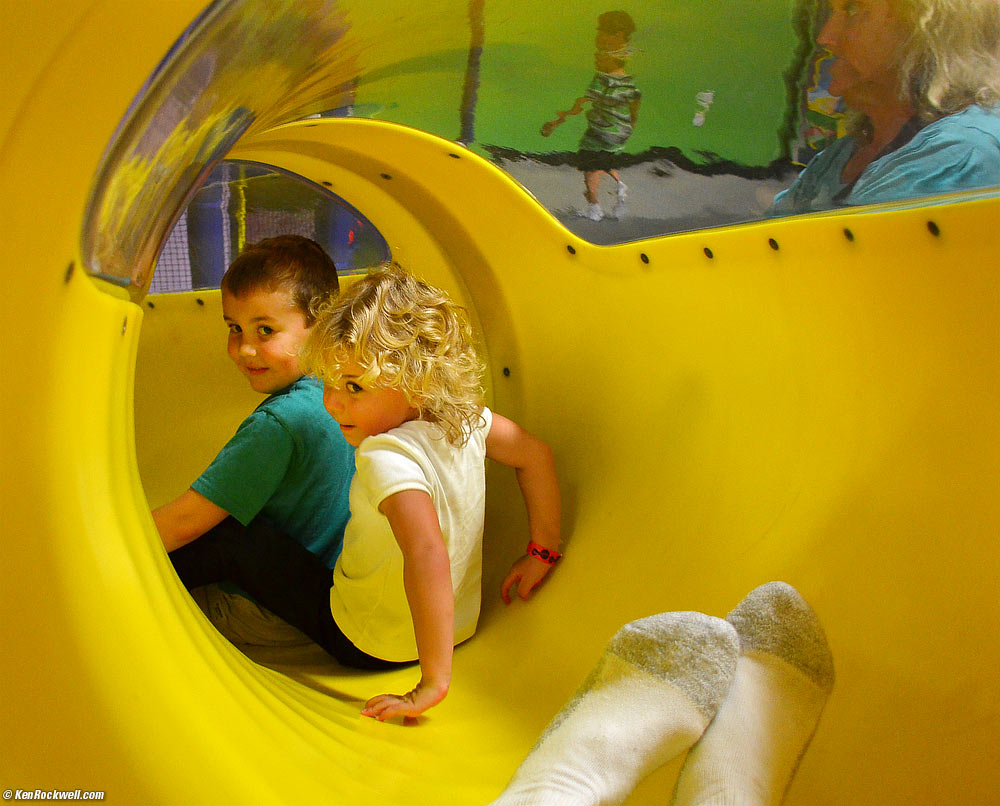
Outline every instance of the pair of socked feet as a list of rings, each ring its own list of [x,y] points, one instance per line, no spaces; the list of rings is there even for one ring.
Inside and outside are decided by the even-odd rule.
[[[680,754],[690,750],[675,785],[673,805],[753,806],[780,803],[818,723],[834,679],[832,658],[822,627],[811,608],[791,585],[774,581],[755,589],[723,620],[695,612],[662,613],[627,624],[611,639],[597,665],[572,699],[550,723],[501,796],[491,806],[592,806],[622,803],[641,778]]]

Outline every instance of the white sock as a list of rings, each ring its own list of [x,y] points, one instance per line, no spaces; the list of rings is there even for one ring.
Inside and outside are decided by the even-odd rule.
[[[833,661],[823,630],[814,612],[793,587],[782,582],[772,582],[753,590],[726,619],[735,626],[741,642],[741,655],[730,692],[706,733],[688,755],[676,784],[673,805],[754,806],[758,804],[780,804],[817,726],[834,680]]]
[[[621,803],[643,776],[688,749],[701,736],[725,696],[731,682],[739,652],[738,638],[731,624],[698,612],[662,613],[630,623],[617,631],[584,684],[553,720],[493,806],[590,806]]]
[[[599,203],[589,203],[585,213],[586,217],[594,221],[601,221],[604,217],[604,212]]]

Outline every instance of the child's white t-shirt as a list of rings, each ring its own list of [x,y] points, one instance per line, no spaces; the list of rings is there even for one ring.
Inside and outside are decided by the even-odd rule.
[[[455,644],[465,640],[475,633],[481,602],[482,542],[485,505],[485,446],[493,414],[484,407],[481,420],[464,446],[451,446],[437,424],[414,419],[386,433],[364,439],[356,453],[357,470],[350,487],[350,518],[345,532],[344,549],[334,569],[331,603],[332,616],[340,629],[354,645],[371,656],[394,661],[412,661],[418,658],[412,620],[403,584],[403,557],[386,517],[378,509],[388,496],[407,490],[423,490],[431,496],[449,555],[455,602]]]

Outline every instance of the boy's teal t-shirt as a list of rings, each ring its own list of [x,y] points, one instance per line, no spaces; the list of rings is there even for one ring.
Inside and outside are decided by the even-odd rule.
[[[260,514],[319,557],[332,569],[342,548],[344,529],[349,516],[349,489],[354,470],[354,449],[345,440],[336,422],[323,407],[323,386],[316,378],[304,377],[284,389],[271,395],[247,418],[209,466],[190,487],[246,525]]]

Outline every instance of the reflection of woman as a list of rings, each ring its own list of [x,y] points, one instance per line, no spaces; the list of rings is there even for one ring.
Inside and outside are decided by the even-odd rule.
[[[779,215],[909,198],[944,192],[1000,185],[1000,2],[992,0],[831,0],[830,16],[816,40],[836,57],[831,70],[830,93],[842,97],[852,111],[851,132],[815,157],[789,189],[776,196],[770,213]]]

